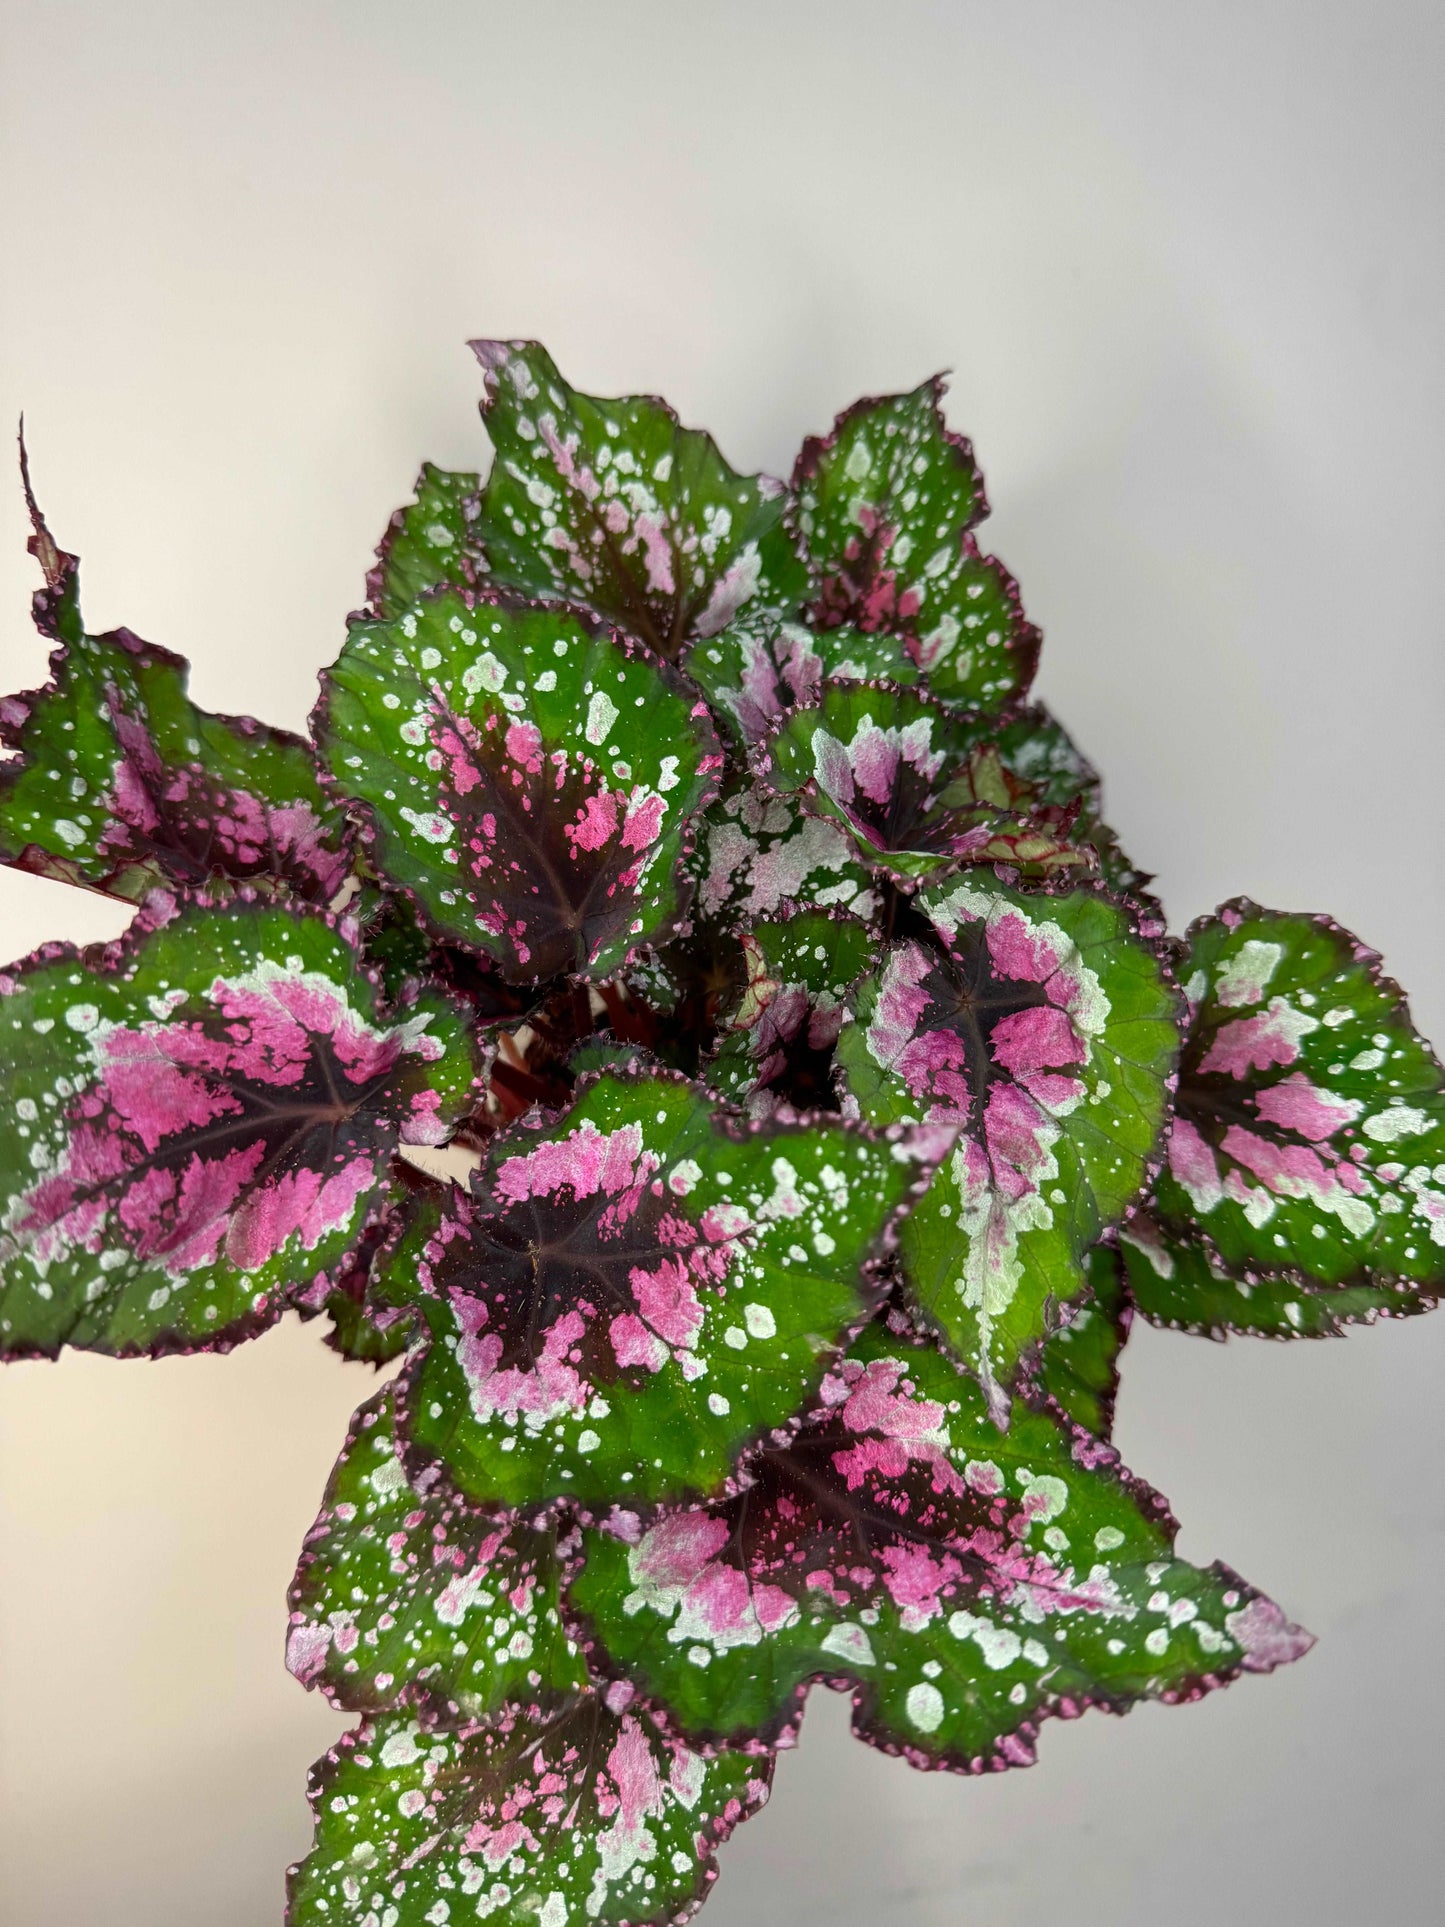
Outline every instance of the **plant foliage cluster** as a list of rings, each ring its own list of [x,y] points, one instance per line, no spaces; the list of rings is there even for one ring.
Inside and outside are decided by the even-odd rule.
[[[1058,722],[1028,696],[1040,646],[1011,575],[976,540],[987,505],[970,445],[943,424],[940,383],[854,406],[802,449],[789,484],[739,474],[660,400],[580,395],[535,343],[480,342],[491,473],[423,472],[391,522],[339,659],[324,673],[310,741],[194,706],[183,660],[128,633],[85,629],[76,572],[31,501],[52,680],[0,704],[0,859],[134,903],[129,933],[104,949],[52,945],[0,974],[0,1343],[10,1356],[225,1350],[292,1311],[327,1318],[338,1351],[400,1372],[358,1412],[301,1559],[291,1598],[290,1669],[359,1721],[314,1774],[315,1848],[289,1879],[295,1927],[675,1922],[706,1896],[716,1844],[760,1806],[815,1681],[851,1693],[858,1737],[917,1766],[971,1772],[1029,1762],[1046,1717],[1184,1699],[1302,1653],[1310,1639],[1232,1570],[1179,1560],[1166,1503],[1122,1466],[1109,1440],[1120,1352],[1134,1314],[1191,1332],[1317,1335],[1433,1303],[1445,1274],[1445,1125],[1440,1068],[1373,954],[1329,920],[1233,902],[1177,938],[1101,815],[1099,779]],[[438,1174],[441,1146],[469,1153],[466,1182]]]

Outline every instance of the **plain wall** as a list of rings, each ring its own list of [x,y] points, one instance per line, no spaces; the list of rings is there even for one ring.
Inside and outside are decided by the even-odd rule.
[[[1229,894],[1333,913],[1385,953],[1428,1034],[1445,1035],[1441,891],[1442,197],[1445,12],[1386,0],[812,4],[168,3],[6,4],[3,13],[0,423],[25,410],[35,479],[58,540],[80,553],[90,625],[125,624],[192,657],[200,701],[300,727],[383,526],[424,456],[458,467],[483,459],[469,334],[540,335],[583,388],[661,390],[744,466],[778,468],[847,401],[952,367],[951,420],[975,438],[996,512],[987,530],[1047,634],[1039,689],[1107,772],[1111,815],[1132,854],[1156,871],[1176,928]],[[1303,1664],[1188,1707],[1054,1725],[1037,1768],[976,1781],[915,1773],[850,1741],[842,1703],[820,1693],[768,1810],[725,1851],[713,1927],[1021,1927],[1063,1917],[1074,1927],[1332,1927],[1434,1921],[1442,1882],[1442,1319],[1291,1346],[1138,1333],[1126,1356],[1119,1436],[1128,1463],[1171,1495],[1191,1559],[1227,1558],[1321,1636]],[[253,1927],[279,1918],[282,1867],[308,1840],[304,1770],[344,1724],[281,1670],[285,1586],[350,1411],[372,1384],[293,1323],[228,1358],[125,1365],[78,1355],[0,1373],[0,1915],[9,1927]],[[0,873],[0,952],[120,931],[115,905]],[[20,489],[0,482],[0,686],[41,681]]]

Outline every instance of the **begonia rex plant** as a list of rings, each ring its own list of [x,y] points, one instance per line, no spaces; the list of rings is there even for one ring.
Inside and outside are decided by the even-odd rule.
[[[739,474],[660,400],[580,395],[532,342],[477,342],[494,463],[486,478],[428,467],[389,527],[304,741],[191,703],[183,660],[128,633],[85,629],[76,574],[29,495],[51,682],[0,704],[0,858],[135,904],[128,934],[107,947],[49,946],[0,975],[0,1343],[10,1356],[224,1351],[296,1310],[347,1357],[400,1369],[357,1413],[293,1582],[288,1664],[358,1722],[314,1774],[315,1847],[289,1875],[293,1927],[678,1922],[706,1897],[718,1842],[759,1807],[816,1681],[851,1693],[858,1738],[917,1766],[968,1773],[1030,1762],[1045,1718],[1191,1698],[1302,1654],[1311,1640],[1229,1567],[1179,1560],[1166,1502],[1123,1467],[1109,1441],[1120,1354],[1133,1314],[1192,1332],[1314,1336],[1432,1305],[1445,1277],[1445,1126],[1441,1069],[1373,953],[1328,919],[1232,902],[1178,938],[1101,815],[1099,779],[1056,719],[1027,699],[1040,645],[1010,574],[975,539],[987,505],[970,445],[943,424],[941,382],[853,407],[802,449],[789,484]]]

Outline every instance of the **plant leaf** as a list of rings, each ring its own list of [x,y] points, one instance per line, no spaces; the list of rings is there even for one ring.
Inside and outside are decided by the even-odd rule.
[[[485,1519],[449,1489],[435,1466],[410,1484],[396,1452],[390,1388],[359,1408],[305,1546],[290,1594],[289,1668],[306,1687],[319,1686],[331,1703],[351,1711],[374,1712],[413,1706],[451,1721],[489,1720],[507,1708],[541,1714],[557,1710],[587,1687],[586,1667],[558,1617],[558,1570],[554,1537],[521,1525]]]
[[[876,1324],[866,1329],[825,1385],[821,1404],[792,1443],[759,1459],[754,1484],[721,1504],[666,1514],[630,1542],[589,1529],[570,1597],[607,1657],[699,1742],[785,1742],[797,1728],[808,1683],[819,1678],[855,1689],[855,1731],[868,1742],[920,1765],[968,1772],[1031,1762],[1040,1721],[1097,1707],[1121,1713],[1139,1699],[1190,1700],[1246,1671],[1266,1671],[1306,1651],[1310,1638],[1223,1565],[1200,1569],[1173,1557],[1174,1525],[1160,1496],[1127,1475],[1111,1448],[1037,1410],[1021,1407],[1006,1438],[993,1427],[984,1394],[933,1347],[901,1339]]]
[[[513,1720],[500,1727],[432,1732],[399,1715],[369,1721],[351,1733],[314,1769],[310,1793],[317,1828],[313,1852],[288,1875],[289,1927],[407,1927],[481,1917],[498,1927],[562,1927],[594,1920],[604,1927],[658,1927],[690,1917],[716,1876],[714,1848],[767,1800],[771,1758],[728,1752],[705,1758],[663,1733],[647,1710],[622,1706],[614,1713],[596,1697],[549,1721]]]
[[[367,578],[368,607],[379,618],[396,618],[425,593],[444,585],[466,590],[479,588],[487,572],[474,528],[480,511],[481,480],[479,474],[444,470],[424,462],[417,479],[414,499],[394,512]]]
[[[425,1213],[398,1246],[379,1287],[385,1296],[419,1306],[433,1342],[408,1371],[399,1410],[414,1465],[440,1459],[459,1490],[481,1504],[541,1508],[564,1498],[592,1508],[618,1498],[640,1503],[718,1492],[741,1452],[790,1419],[821,1380],[829,1354],[866,1315],[872,1299],[866,1272],[903,1197],[909,1174],[887,1149],[840,1125],[743,1128],[680,1077],[603,1074],[562,1117],[541,1130],[516,1128],[494,1141],[474,1198],[458,1193],[438,1212]]]
[[[793,710],[757,751],[756,770],[767,788],[799,799],[805,810],[840,822],[861,858],[903,877],[922,877],[959,862],[1005,862],[1041,875],[1095,868],[1094,852],[1074,833],[1094,772],[1078,764],[1078,790],[1060,795],[1063,755],[1054,757],[1047,790],[1018,774],[1012,752],[1019,745],[1032,765],[1044,765],[1038,737],[1057,731],[1060,751],[1072,744],[1040,710],[1002,724],[994,719],[952,712],[923,693],[886,683],[832,682],[822,685],[813,707]]]
[[[876,936],[864,922],[841,913],[802,911],[786,919],[762,920],[741,935],[747,975],[741,995],[723,1015],[721,1043],[705,1072],[713,1088],[738,1103],[764,1092],[803,1108],[832,1102],[830,1067],[832,1050],[846,1013],[845,996],[868,969],[876,953]]]
[[[47,587],[33,598],[37,627],[57,645],[50,658],[51,680],[43,689],[6,700],[4,742],[19,754],[0,763],[0,863],[137,902],[157,888],[189,888],[221,881],[284,889],[325,905],[337,893],[350,868],[349,835],[342,811],[321,793],[309,744],[247,718],[215,715],[196,707],[187,694],[186,660],[122,630],[89,635],[79,612],[77,559],[57,548],[30,493],[26,488],[35,530],[28,546],[47,569]]]
[[[442,591],[390,622],[354,622],[340,660],[325,675],[316,726],[323,757],[338,787],[366,807],[383,878],[411,892],[437,935],[492,956],[510,981],[538,981],[568,970],[607,976],[643,941],[674,926],[686,906],[678,875],[690,817],[715,794],[721,759],[705,710],[676,674],[624,639],[577,613]]]
[[[886,679],[899,686],[917,683],[919,672],[899,637],[845,626],[819,631],[792,622],[760,629],[740,620],[714,637],[695,642],[684,659],[685,670],[704,691],[714,715],[742,748],[750,748],[775,728],[792,708],[816,704],[824,680],[847,681]]]
[[[1224,1265],[1325,1290],[1400,1285],[1434,1296],[1445,1283],[1445,1101],[1440,1063],[1412,1026],[1402,994],[1380,971],[1378,957],[1328,919],[1267,911],[1241,898],[1190,929],[1181,972],[1192,1009],[1166,1166],[1158,1177],[1152,1214],[1167,1239],[1207,1240]]]
[[[479,1067],[461,1015],[441,996],[421,994],[402,1023],[388,1024],[345,930],[320,914],[243,900],[224,906],[187,906],[158,928],[141,922],[117,944],[92,954],[55,944],[0,976],[3,1108],[14,1123],[0,1142],[0,1344],[6,1352],[53,1354],[62,1344],[127,1355],[231,1344],[272,1324],[294,1292],[321,1294],[355,1250],[386,1187],[387,1163],[396,1144],[439,1144],[465,1109]]]
[[[1051,1334],[1041,1345],[1034,1374],[1040,1389],[1053,1398],[1068,1418],[1099,1438],[1111,1437],[1119,1377],[1119,1359],[1130,1328],[1133,1307],[1124,1283],[1124,1267],[1119,1251],[1099,1243],[1086,1256],[1089,1298],[1073,1311],[1070,1322]]]
[[[861,401],[838,417],[830,436],[806,441],[793,474],[796,526],[817,587],[811,614],[822,625],[845,623],[900,635],[935,696],[973,710],[996,710],[1027,691],[1041,646],[1038,632],[1024,617],[1014,580],[995,559],[981,555],[971,530],[989,511],[970,443],[946,429],[940,407],[945,385],[936,377],[908,394]]]
[[[959,1135],[899,1234],[905,1279],[924,1314],[995,1396],[1001,1423],[1022,1353],[1058,1323],[1058,1312],[1085,1289],[1084,1254],[1104,1230],[1121,1219],[1144,1181],[1163,1127],[1177,1050],[1179,1000],[1127,908],[1092,889],[1053,894],[1021,891],[979,871],[921,892],[916,902],[937,929],[935,941],[907,939],[891,947],[880,971],[865,983],[838,1043],[838,1064],[865,1117],[876,1125],[912,1122]]]
[[[652,397],[595,398],[566,385],[547,352],[534,342],[475,341],[471,344],[485,371],[484,417],[497,454],[483,494],[478,531],[496,581],[533,596],[580,602],[672,661],[692,638],[717,634],[744,611],[752,621],[794,614],[806,593],[806,575],[782,526],[783,486],[765,476],[739,477],[723,459],[709,434],[683,428],[668,405]]]
[[[1377,1319],[1408,1316],[1434,1308],[1436,1294],[1399,1280],[1369,1277],[1362,1283],[1330,1286],[1302,1276],[1269,1276],[1248,1268],[1228,1267],[1205,1246],[1166,1233],[1149,1217],[1135,1213],[1118,1236],[1130,1300],[1152,1324],[1221,1339],[1233,1333],[1279,1338],[1338,1336],[1354,1325],[1371,1324]]]
[[[859,861],[850,840],[836,824],[803,814],[792,801],[755,786],[734,781],[705,813],[693,866],[698,879],[696,906],[699,916],[725,928],[779,916],[794,908],[842,908],[866,920],[874,916],[880,897],[869,869]]]

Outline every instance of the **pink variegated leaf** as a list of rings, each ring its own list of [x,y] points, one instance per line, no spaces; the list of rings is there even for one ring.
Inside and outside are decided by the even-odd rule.
[[[858,995],[855,1016],[838,1039],[838,1060],[852,1096],[870,1123],[921,1127],[942,1159],[925,1194],[900,1229],[900,1255],[914,1302],[992,1393],[1001,1422],[1024,1354],[1058,1324],[1060,1311],[1086,1290],[1085,1254],[1103,1232],[1122,1218],[1149,1174],[1163,1130],[1179,1043],[1180,1001],[1128,908],[1095,889],[1050,892],[1017,888],[980,869],[923,890],[916,901],[933,926],[894,944]]]
[[[921,674],[900,639],[885,632],[869,632],[846,625],[822,630],[794,622],[760,628],[739,621],[714,637],[697,641],[683,658],[683,667],[705,693],[715,718],[745,751],[778,727],[791,709],[817,703],[824,681],[887,680],[899,686],[917,683]]]
[[[440,1145],[468,1106],[480,1063],[462,1013],[440,994],[420,993],[399,1022],[388,1019],[347,931],[322,914],[242,899],[223,906],[191,905],[95,954],[54,945],[0,975],[0,1086],[10,1126],[0,1141],[0,1350],[51,1355],[63,1344],[126,1355],[228,1345],[267,1327],[299,1293],[318,1307],[352,1260],[388,1190],[387,1166],[397,1145]]]
[[[1400,989],[1381,973],[1378,956],[1329,919],[1267,911],[1241,898],[1190,929],[1180,970],[1191,1010],[1166,1165],[1156,1183],[1151,1214],[1167,1245],[1208,1246],[1211,1312],[1186,1313],[1182,1322],[1231,1323],[1218,1296],[1223,1277],[1272,1279],[1303,1290],[1268,1293],[1281,1307],[1293,1302],[1302,1331],[1331,1316],[1320,1295],[1340,1291],[1343,1320],[1361,1309],[1360,1291],[1376,1294],[1378,1309],[1408,1309],[1445,1289],[1445,1076],[1435,1055],[1414,1029]],[[1240,1293],[1240,1323],[1248,1329],[1259,1306]],[[1178,1274],[1204,1288],[1205,1276],[1191,1264]],[[1167,1300],[1144,1282],[1156,1309]]]
[[[495,1927],[668,1927],[693,1915],[716,1876],[714,1849],[767,1800],[772,1758],[738,1751],[702,1755],[663,1731],[647,1707],[616,1691],[544,1720],[514,1714],[499,1726],[430,1731],[404,1715],[382,1716],[353,1730],[314,1770],[310,1789],[316,1844],[288,1876],[288,1927],[459,1927],[464,1918],[488,1920]]]
[[[28,546],[46,571],[46,587],[33,598],[37,626],[54,644],[48,685],[0,704],[5,723],[0,743],[18,753],[0,763],[0,863],[137,902],[153,891],[247,883],[257,890],[295,894],[324,905],[334,897],[350,870],[350,835],[342,810],[321,792],[311,747],[283,730],[199,709],[187,695],[188,663],[122,629],[97,636],[86,631],[78,605],[78,558],[57,548],[30,493],[25,479],[35,531]]]
[[[810,616],[820,627],[843,623],[900,637],[934,696],[972,710],[997,710],[1026,692],[1037,662],[1041,638],[1023,614],[1014,580],[996,560],[981,553],[972,530],[989,510],[970,443],[947,429],[941,411],[944,382],[936,377],[908,394],[861,401],[838,417],[830,436],[807,440],[795,466],[793,516],[815,584]]]
[[[1180,1701],[1299,1656],[1312,1642],[1272,1604],[1220,1564],[1200,1569],[1174,1555],[1175,1526],[1161,1497],[1125,1473],[1112,1449],[1046,1411],[1021,1406],[1006,1437],[994,1427],[983,1391],[937,1350],[870,1325],[824,1384],[821,1401],[790,1444],[764,1452],[745,1491],[712,1506],[669,1512],[647,1525],[620,1515],[583,1535],[584,1561],[568,1593],[594,1643],[594,1657],[659,1702],[680,1731],[712,1744],[780,1743],[795,1731],[809,1683],[819,1678],[853,1691],[859,1737],[918,1766],[970,1772],[1032,1762],[1040,1722],[1098,1707],[1120,1713],[1141,1699]]]
[[[736,475],[707,433],[682,427],[670,406],[652,397],[597,398],[572,389],[536,342],[486,340],[471,343],[485,371],[484,418],[497,455],[482,494],[476,529],[493,581],[528,595],[580,603],[672,661],[696,638],[714,636],[736,620],[771,626],[799,612],[808,580],[782,524],[784,488],[770,477]]]
[[[558,1119],[541,1128],[518,1127],[495,1140],[475,1190],[420,1210],[386,1264],[377,1289],[393,1302],[415,1305],[432,1341],[406,1371],[398,1418],[412,1470],[439,1460],[456,1489],[480,1504],[544,1510],[565,1499],[595,1510],[616,1499],[648,1503],[721,1491],[741,1455],[792,1417],[821,1380],[829,1358],[877,1302],[870,1272],[910,1178],[888,1147],[836,1122],[745,1127],[679,1076],[604,1073]]]
[[[325,675],[315,726],[322,757],[337,788],[364,808],[382,880],[410,893],[434,936],[491,957],[510,982],[535,982],[569,971],[604,977],[622,966],[642,943],[675,927],[687,905],[681,869],[695,813],[715,795],[722,758],[704,707],[680,676],[637,645],[573,611],[442,590],[392,620],[355,622],[339,661]]]
[[[811,707],[794,709],[756,751],[756,769],[764,788],[799,800],[805,811],[840,823],[861,860],[904,878],[923,878],[959,863],[1004,863],[1028,876],[1096,872],[1099,862],[1088,840],[1096,778],[1061,730],[1040,709],[1027,710],[1004,719],[965,715],[894,683],[823,683]],[[1019,765],[1048,772],[1048,780],[1032,781]]]
[[[290,1595],[289,1667],[306,1687],[319,1687],[334,1704],[354,1712],[381,1712],[412,1705],[442,1720],[492,1720],[510,1706],[547,1714],[576,1699],[588,1684],[585,1667],[558,1616],[558,1565],[552,1534],[483,1517],[455,1495],[435,1466],[410,1482],[396,1453],[392,1392],[388,1389],[361,1407],[331,1478],[320,1515],[308,1534]]]

